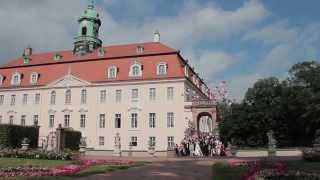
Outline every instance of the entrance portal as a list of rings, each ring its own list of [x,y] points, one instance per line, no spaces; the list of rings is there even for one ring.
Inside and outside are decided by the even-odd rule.
[[[198,115],[197,120],[198,134],[201,134],[205,133],[206,134],[213,133],[213,120],[211,114],[207,113],[208,112],[203,112]]]

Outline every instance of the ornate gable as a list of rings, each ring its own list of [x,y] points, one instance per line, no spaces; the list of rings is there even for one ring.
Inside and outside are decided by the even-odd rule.
[[[91,83],[87,81],[81,79],[71,74],[67,74],[67,75],[53,82],[48,84],[47,87],[55,88],[60,87],[78,87],[90,85]]]

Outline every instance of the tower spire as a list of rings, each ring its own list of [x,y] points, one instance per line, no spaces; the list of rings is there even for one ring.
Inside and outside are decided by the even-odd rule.
[[[87,0],[89,1],[88,4],[88,9],[94,9],[94,0]]]

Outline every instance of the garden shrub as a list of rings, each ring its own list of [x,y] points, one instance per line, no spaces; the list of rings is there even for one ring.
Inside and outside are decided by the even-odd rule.
[[[28,138],[30,141],[29,147],[33,148],[37,148],[38,144],[39,131],[39,127],[37,126],[24,126],[14,125],[4,124],[0,124],[0,147],[5,148],[3,147],[19,148],[21,147],[21,143],[24,138]]]
[[[75,151],[79,150],[79,147],[81,139],[81,132],[70,129],[64,129],[64,148],[71,149],[69,150]]]

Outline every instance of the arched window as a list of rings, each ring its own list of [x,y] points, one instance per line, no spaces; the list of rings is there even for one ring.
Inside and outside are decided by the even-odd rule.
[[[51,93],[50,99],[50,103],[51,105],[55,105],[56,101],[56,93],[57,92],[53,91]]]
[[[140,64],[136,62],[132,65],[131,65],[130,69],[129,76],[133,77],[137,77],[142,76],[142,68],[141,64]]]
[[[72,90],[68,89],[65,94],[65,104],[71,104],[71,91]]]
[[[115,79],[117,76],[117,67],[116,66],[112,66],[108,68],[108,79]]]
[[[31,74],[30,81],[31,84],[36,84],[38,80],[38,75],[39,77],[38,73],[34,72]]]
[[[157,75],[166,75],[167,73],[167,64],[165,63],[159,63],[157,66]]]
[[[82,36],[86,36],[87,34],[87,27],[82,27],[82,28],[81,32]]]
[[[87,96],[87,90],[85,89],[84,88],[81,92],[81,104],[86,104]]]
[[[13,74],[11,82],[12,85],[19,85],[21,82],[21,74],[17,72]]]

